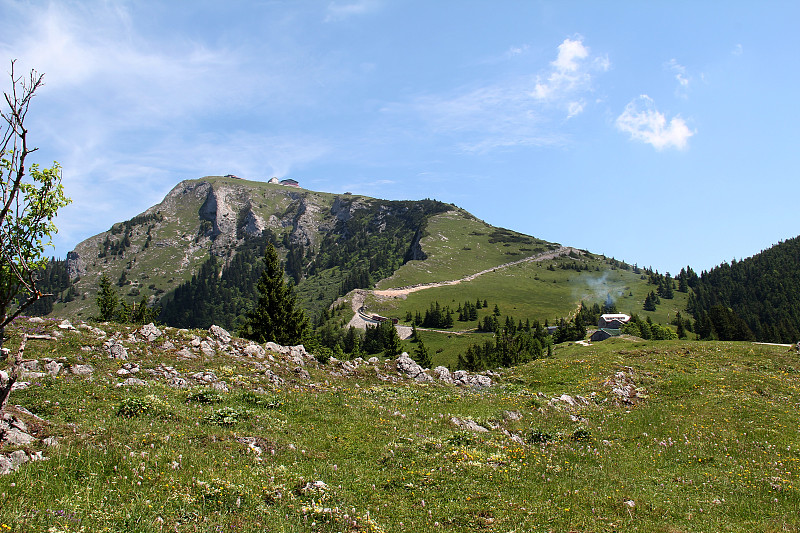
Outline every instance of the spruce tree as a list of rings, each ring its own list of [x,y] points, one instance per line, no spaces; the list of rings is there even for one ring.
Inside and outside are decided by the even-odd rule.
[[[402,351],[402,344],[396,329],[390,320],[386,320],[379,325],[378,327],[383,336],[383,352],[385,357],[390,358],[399,355]]]
[[[308,322],[304,312],[297,304],[295,295],[292,286],[286,284],[284,280],[284,270],[279,260],[277,252],[271,243],[266,247],[264,257],[265,267],[257,286],[260,296],[255,309],[248,314],[247,319],[241,333],[243,337],[263,343],[271,341],[283,345],[295,345],[300,343],[308,327]]]
[[[107,275],[103,274],[99,285],[99,289],[97,297],[97,304],[99,308],[99,319],[103,321],[109,321],[114,319],[119,300],[117,293],[112,287],[111,283]]]
[[[414,354],[413,358],[421,367],[426,368],[430,368],[432,363],[427,349],[424,344],[423,340],[420,338]]]

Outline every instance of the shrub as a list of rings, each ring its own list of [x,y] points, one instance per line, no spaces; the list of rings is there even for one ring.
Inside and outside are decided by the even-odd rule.
[[[148,395],[144,397],[132,397],[124,398],[118,405],[116,411],[117,416],[130,418],[147,414],[167,418],[171,416],[169,404],[154,395]]]
[[[572,434],[570,438],[575,441],[583,442],[591,440],[591,434],[589,430],[585,428],[577,428]]]
[[[332,356],[334,352],[329,348],[324,346],[320,346],[314,349],[314,358],[321,364],[327,364]]]
[[[187,398],[187,402],[201,403],[205,404],[218,403],[223,400],[222,395],[218,391],[211,389],[202,389],[192,392],[190,392]]]
[[[152,410],[152,407],[146,398],[134,397],[130,397],[128,398],[124,398],[117,407],[116,414],[123,417],[129,418],[142,415]]]
[[[539,429],[532,430],[527,439],[529,443],[536,444],[541,444],[546,443],[553,440],[553,436],[549,433],[546,432]]]
[[[457,447],[461,447],[470,446],[474,445],[476,442],[472,435],[466,432],[458,432],[449,437],[446,441],[451,445]]]
[[[241,400],[245,403],[257,407],[267,409],[274,409],[276,410],[281,408],[283,404],[282,400],[272,395],[261,394],[251,391],[246,391],[241,394]]]
[[[231,426],[248,417],[246,410],[229,407],[223,407],[204,417],[204,419],[207,423],[223,426]]]

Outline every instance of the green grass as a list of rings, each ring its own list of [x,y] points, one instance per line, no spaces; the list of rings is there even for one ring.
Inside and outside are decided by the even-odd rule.
[[[404,320],[407,312],[424,314],[433,302],[438,301],[441,306],[448,306],[454,311],[466,301],[474,303],[478,299],[487,301],[489,307],[478,310],[478,321],[454,322],[453,332],[464,332],[475,330],[486,314],[492,313],[496,304],[502,316],[513,316],[516,321],[534,321],[554,323],[559,317],[573,317],[581,302],[588,305],[603,303],[610,293],[620,312],[637,314],[644,318],[649,316],[654,322],[666,325],[680,312],[687,317],[685,310],[688,295],[676,291],[673,300],[662,299],[655,312],[643,311],[642,306],[646,295],[655,288],[630,270],[612,269],[602,257],[588,256],[583,259],[591,268],[580,272],[569,269],[560,269],[557,265],[573,262],[573,258],[565,257],[550,261],[524,263],[482,275],[471,281],[442,287],[431,288],[412,293],[403,298],[367,298],[366,305],[369,310],[379,314]],[[468,333],[463,335],[430,333],[437,350],[442,350],[434,359],[434,364],[454,365],[459,354],[463,354],[469,344],[483,343],[486,334]],[[549,265],[556,265],[555,270],[548,270]]]
[[[60,342],[30,341],[28,358],[54,357],[95,366],[93,379],[75,376],[37,379],[30,388],[13,393],[11,404],[20,404],[47,420],[31,424],[38,436],[58,436],[60,448],[28,447],[28,452],[42,449],[49,460],[29,464],[0,479],[0,531],[549,531],[747,531],[798,531],[800,472],[800,361],[784,348],[735,343],[605,341],[591,346],[559,345],[553,357],[505,371],[489,390],[473,391],[442,385],[379,381],[369,366],[350,379],[332,377],[329,366],[308,367],[312,381],[296,380],[286,364],[272,363],[271,368],[290,380],[284,387],[272,387],[248,360],[223,355],[183,362],[153,346],[129,346],[130,359],[146,369],[169,363],[183,374],[212,369],[231,389],[206,403],[198,389],[178,390],[153,381],[147,389],[117,389],[119,362],[105,357],[100,340],[69,331]],[[616,406],[606,380],[628,367],[645,400],[633,406]],[[548,399],[565,394],[591,397],[591,404],[574,408],[549,406]],[[468,433],[451,424],[451,417],[468,418],[493,429],[485,433]],[[135,417],[116,415],[126,398],[128,406],[150,405]],[[519,443],[508,436],[515,433],[526,440],[533,434],[550,436],[548,443]],[[167,335],[177,344],[186,342],[191,334],[170,330]],[[18,341],[17,330],[10,327],[12,352]],[[261,449],[261,456],[250,450],[245,437]],[[503,411],[519,412],[520,420],[510,419]],[[425,334],[429,349],[436,342]]]
[[[515,236],[525,239],[527,243],[490,242],[492,232],[497,229],[477,219],[462,210],[454,210],[431,218],[426,228],[426,235],[421,241],[422,248],[428,257],[423,261],[409,261],[389,277],[376,284],[376,288],[389,288],[456,279],[502,264],[528,257],[557,246],[535,238],[514,233]]]

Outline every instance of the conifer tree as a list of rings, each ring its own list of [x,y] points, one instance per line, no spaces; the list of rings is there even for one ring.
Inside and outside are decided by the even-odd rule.
[[[99,285],[99,289],[97,297],[97,304],[99,308],[99,319],[103,321],[112,321],[115,315],[118,303],[118,296],[115,290],[112,288],[111,283],[107,275],[103,274]]]
[[[394,357],[398,355],[402,352],[402,344],[396,329],[390,320],[388,320],[381,323],[379,327],[383,335],[384,351],[384,355],[387,357]]]
[[[241,333],[243,337],[263,343],[271,341],[284,345],[295,345],[300,343],[308,327],[308,322],[304,312],[297,304],[295,295],[292,286],[286,284],[284,280],[284,271],[279,260],[277,252],[271,243],[266,247],[264,257],[265,267],[257,286],[260,296],[255,308],[248,316]]]
[[[417,346],[414,353],[414,358],[415,362],[424,368],[429,368],[432,363],[428,351],[423,342],[422,338],[420,338]]]

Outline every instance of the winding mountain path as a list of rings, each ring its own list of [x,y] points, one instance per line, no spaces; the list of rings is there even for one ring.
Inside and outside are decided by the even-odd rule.
[[[570,247],[559,247],[559,248],[514,261],[506,263],[468,275],[459,279],[437,282],[433,282],[389,289],[375,290],[355,289],[351,303],[355,315],[347,325],[366,330],[367,325],[375,325],[379,323],[364,312],[365,297],[369,294],[384,298],[404,298],[411,293],[432,288],[454,285],[464,282],[469,282],[484,274],[495,272],[510,267],[528,262],[535,262],[553,259],[573,252],[580,253],[577,249]],[[398,334],[403,339],[410,337],[412,328],[405,326],[397,325]],[[462,332],[448,331],[448,333],[460,333]]]

